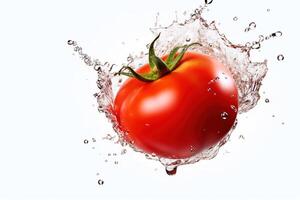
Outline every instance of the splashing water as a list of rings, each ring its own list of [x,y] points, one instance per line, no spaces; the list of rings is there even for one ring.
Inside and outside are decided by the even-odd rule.
[[[208,22],[200,15],[212,1],[206,1],[206,5],[197,9],[191,14],[190,18],[181,23],[176,20],[170,25],[166,27],[157,24],[157,18],[155,23],[155,27],[150,28],[154,35],[161,34],[160,39],[155,43],[156,55],[161,56],[167,54],[176,46],[181,46],[187,44],[196,42],[201,44],[201,46],[193,46],[189,50],[212,56],[217,59],[227,67],[232,75],[238,88],[239,109],[233,107],[239,114],[244,113],[255,107],[260,98],[259,91],[263,79],[267,72],[267,61],[259,62],[255,62],[250,59],[250,52],[260,48],[262,42],[271,38],[281,36],[282,32],[278,31],[267,36],[260,35],[257,41],[248,42],[244,45],[240,44],[234,44],[227,39],[225,35],[220,33],[214,22]],[[99,112],[104,113],[112,124],[113,128],[118,134],[118,142],[123,146],[129,145],[136,151],[144,153],[140,150],[135,148],[132,143],[124,141],[123,136],[126,134],[119,125],[114,114],[113,108],[114,90],[117,90],[122,82],[122,78],[115,76],[111,69],[115,68],[120,69],[120,66],[106,62],[102,63],[97,59],[93,59],[82,51],[82,49],[75,41],[69,40],[68,44],[73,47],[85,64],[92,67],[97,71],[98,75],[97,85],[100,91],[94,95],[97,99]],[[211,159],[216,156],[221,146],[225,144],[228,140],[232,131],[236,126],[237,120],[231,130],[224,139],[214,146],[190,158],[184,159],[170,159],[159,157],[153,154],[149,155],[145,154],[146,158],[160,161],[166,168],[167,173],[171,175],[176,173],[176,170],[179,165],[195,163],[200,160]],[[127,65],[135,68],[143,64],[148,62],[148,58],[146,54],[142,53],[137,56],[130,55],[127,59],[128,63]],[[255,29],[256,25],[254,22],[250,22],[246,32]],[[228,117],[225,112],[221,116],[224,120]]]

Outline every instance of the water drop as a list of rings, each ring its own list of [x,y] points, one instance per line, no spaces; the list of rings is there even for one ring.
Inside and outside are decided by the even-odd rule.
[[[246,29],[243,31],[248,32],[251,30],[252,30],[256,28],[256,23],[255,22],[251,22],[248,26],[249,27],[245,28]]]
[[[237,108],[233,105],[230,106],[233,111],[236,112],[237,112]]]
[[[118,163],[118,161],[114,161],[114,164],[117,165]]]
[[[284,56],[281,54],[277,56],[277,60],[280,61],[284,60]]]
[[[92,138],[92,142],[96,142],[96,139],[94,138]]]
[[[267,9],[267,12],[270,12],[270,9]]]
[[[186,42],[190,42],[191,40],[191,38],[186,38]]]
[[[175,167],[167,166],[166,169],[166,173],[169,175],[175,175],[177,171],[177,167]]]
[[[232,19],[235,21],[239,20],[238,19],[238,17],[236,16]]]
[[[103,185],[104,183],[105,182],[101,179],[99,179],[98,182],[99,185]]]
[[[283,125],[286,123],[284,122],[280,123]]]
[[[84,144],[88,144],[89,141],[86,139],[84,140]]]
[[[205,0],[205,4],[211,4],[213,1],[214,0]]]
[[[73,45],[74,43],[74,41],[73,40],[69,40],[67,41],[68,45]]]
[[[115,153],[113,153],[113,156],[117,156],[117,154]]]
[[[122,155],[126,154],[127,150],[126,149],[122,149],[121,151],[121,155]]]
[[[269,103],[270,101],[267,97],[265,100],[266,103]]]
[[[273,119],[275,116],[276,115],[272,115]]]
[[[239,135],[239,139],[244,139],[246,138],[242,135]]]
[[[111,156],[111,153],[108,153],[108,156]]]
[[[258,49],[262,46],[261,45],[259,42],[255,41],[255,43],[254,41],[251,48],[254,49]]]
[[[226,120],[228,117],[229,116],[227,112],[222,112],[221,114],[221,118],[224,120]]]

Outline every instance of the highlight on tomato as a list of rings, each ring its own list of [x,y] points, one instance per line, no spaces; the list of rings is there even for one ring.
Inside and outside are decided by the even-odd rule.
[[[114,101],[113,109],[122,130],[126,133],[124,137],[127,142],[132,144],[136,148],[148,154],[154,154],[159,157],[177,159],[188,158],[204,151],[215,145],[225,137],[231,129],[236,119],[238,107],[238,94],[237,87],[232,76],[228,69],[215,58],[187,50],[191,45],[201,45],[197,43],[176,47],[170,51],[169,55],[166,55],[160,58],[156,56],[154,48],[154,42],[159,38],[159,34],[151,44],[149,50],[149,63],[142,66],[135,71],[131,67],[127,66],[122,67],[118,74],[130,77],[124,83],[119,90]]]

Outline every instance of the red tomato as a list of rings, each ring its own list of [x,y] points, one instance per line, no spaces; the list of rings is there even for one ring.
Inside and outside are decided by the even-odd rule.
[[[127,133],[125,139],[131,142],[137,148],[149,154],[153,153],[160,157],[171,158],[188,158],[209,148],[215,145],[225,137],[232,127],[236,119],[238,104],[238,97],[237,88],[231,75],[227,68],[213,58],[208,56],[192,52],[186,52],[173,71],[152,82],[144,82],[134,78],[129,78],[122,86],[118,92],[114,102],[114,111],[117,117],[118,122],[123,130]],[[149,64],[146,64],[136,71],[141,74],[149,72],[150,68]],[[162,59],[166,60],[167,56]]]

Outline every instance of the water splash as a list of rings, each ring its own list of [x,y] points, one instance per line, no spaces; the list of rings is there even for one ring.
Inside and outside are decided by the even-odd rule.
[[[267,60],[260,62],[255,62],[250,59],[251,52],[261,47],[263,41],[276,37],[282,36],[282,32],[278,31],[266,36],[260,34],[256,41],[248,42],[245,44],[235,44],[228,40],[225,35],[220,32],[214,21],[209,22],[204,19],[201,14],[212,1],[206,1],[206,5],[197,9],[183,22],[174,21],[168,26],[163,26],[158,23],[158,13],[156,17],[155,26],[150,29],[155,37],[159,32],[161,35],[155,45],[156,53],[159,57],[166,54],[176,46],[180,46],[194,42],[201,43],[201,46],[194,46],[189,50],[209,55],[217,59],[227,67],[232,75],[238,88],[239,108],[231,108],[240,114],[244,113],[255,107],[260,98],[259,91],[263,80],[267,72]],[[129,145],[136,151],[143,153],[141,150],[135,148],[133,142],[127,142],[123,139],[126,134],[119,125],[114,114],[113,108],[114,90],[118,90],[123,80],[112,72],[113,67],[119,69],[122,67],[106,62],[102,63],[97,59],[93,59],[82,51],[82,49],[75,41],[69,40],[68,44],[74,47],[74,51],[78,53],[79,57],[83,60],[86,65],[94,68],[98,74],[97,86],[100,90],[94,95],[97,99],[99,112],[104,113],[112,124],[113,128],[118,135],[118,142],[123,146]],[[237,125],[237,120],[231,130],[224,139],[217,144],[198,154],[190,158],[184,159],[170,159],[159,157],[153,154],[145,154],[146,158],[160,161],[166,168],[167,173],[171,175],[176,173],[176,170],[179,165],[190,164],[203,160],[215,158],[219,150],[228,140],[231,133]],[[127,59],[127,65],[136,68],[147,62],[147,54],[142,52],[135,56],[129,55]],[[256,24],[252,21],[248,27],[248,31],[255,29]],[[221,117],[225,120],[227,115],[222,112]],[[105,139],[112,140],[112,136]],[[149,44],[145,46],[149,49]],[[186,12],[182,15],[186,16]],[[233,19],[237,21],[237,17]]]

